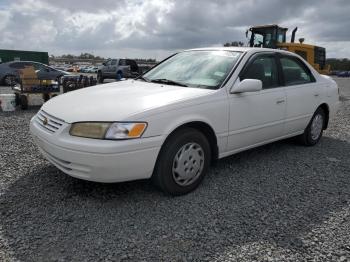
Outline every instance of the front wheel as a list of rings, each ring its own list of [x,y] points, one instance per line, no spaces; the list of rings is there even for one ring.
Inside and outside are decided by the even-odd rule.
[[[310,122],[304,132],[299,138],[300,138],[301,143],[307,146],[312,146],[318,143],[322,136],[325,124],[326,116],[324,111],[322,108],[318,108],[314,114]]]
[[[175,133],[166,141],[161,150],[159,155],[154,173],[152,177],[153,182],[165,192],[172,195],[181,195],[186,194],[194,190],[199,185],[208,169],[211,161],[211,156],[210,145],[206,137],[200,132],[191,128],[185,128],[187,129],[182,129]]]

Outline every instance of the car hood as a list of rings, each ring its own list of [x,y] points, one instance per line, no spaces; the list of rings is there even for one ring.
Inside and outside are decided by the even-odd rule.
[[[87,121],[111,121],[136,120],[136,115],[152,111],[175,104],[180,104],[183,102],[215,92],[215,90],[165,85],[130,80],[95,86],[78,90],[54,97],[44,104],[42,108],[45,112],[63,120],[68,123]]]

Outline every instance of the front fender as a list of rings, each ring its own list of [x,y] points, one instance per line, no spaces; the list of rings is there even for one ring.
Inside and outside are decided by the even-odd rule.
[[[210,126],[213,130],[217,138],[219,152],[226,150],[227,143],[228,121],[229,114],[227,101],[223,100],[218,100],[207,103],[185,107],[174,110],[162,112],[142,119],[148,123],[148,126],[143,136],[146,137],[163,136],[164,140],[176,129],[186,124],[197,122],[201,122]]]

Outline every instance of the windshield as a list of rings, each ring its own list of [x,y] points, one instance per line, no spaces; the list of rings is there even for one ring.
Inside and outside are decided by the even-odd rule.
[[[230,72],[240,56],[241,52],[225,51],[186,51],[177,54],[162,63],[143,75],[143,79],[148,81],[161,83],[176,84],[190,87],[194,87],[215,89],[219,88],[222,83]]]

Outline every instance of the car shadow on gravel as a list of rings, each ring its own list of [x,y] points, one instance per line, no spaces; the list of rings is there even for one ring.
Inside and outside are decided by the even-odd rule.
[[[305,147],[299,146],[289,140],[275,143],[235,155],[221,160],[213,167],[200,187],[193,193],[180,197],[169,197],[158,191],[147,181],[113,184],[102,184],[83,181],[67,176],[45,161],[33,167],[16,181],[0,196],[1,224],[2,233],[15,258],[23,261],[86,260],[94,261],[112,259],[145,260],[149,261],[200,260],[207,258],[224,258],[238,247],[257,242],[263,242],[296,252],[309,252],[301,238],[312,230],[314,226],[323,222],[332,213],[336,212],[348,204],[350,197],[350,180],[349,167],[350,143],[325,136],[316,147]]]

